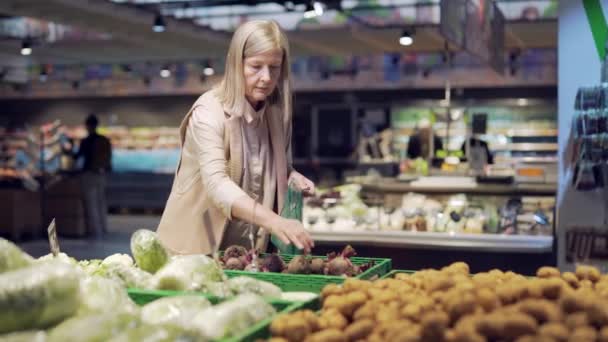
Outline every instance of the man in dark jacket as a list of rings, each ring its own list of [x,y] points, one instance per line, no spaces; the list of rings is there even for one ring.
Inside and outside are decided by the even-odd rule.
[[[442,142],[440,138],[435,135],[432,131],[431,125],[428,121],[424,120],[418,125],[417,133],[410,137],[407,149],[407,154],[408,158],[413,159],[419,158],[427,159],[428,157],[436,155],[436,151],[443,149]],[[431,146],[430,145],[431,140],[430,138],[431,134],[433,141],[433,154],[430,153]]]
[[[96,116],[92,114],[86,118],[85,124],[89,135],[81,141],[78,151],[75,155],[75,159],[83,158],[82,176],[83,198],[83,202],[85,211],[87,228],[88,232],[98,238],[107,231],[107,217],[106,184],[106,174],[111,171],[112,148],[109,139],[97,133],[98,120]]]

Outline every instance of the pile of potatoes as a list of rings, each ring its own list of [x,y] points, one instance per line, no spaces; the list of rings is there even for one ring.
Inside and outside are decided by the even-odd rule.
[[[272,342],[310,342],[367,341],[371,342],[392,341],[408,342],[413,341],[428,342],[541,341],[608,342],[608,275],[602,275],[595,267],[579,266],[575,273],[569,272],[560,273],[558,269],[544,266],[538,270],[536,278],[530,278],[511,272],[495,270],[470,276],[468,264],[458,262],[439,270],[424,270],[411,274],[398,274],[395,278],[370,281],[347,279],[343,285],[327,285],[322,292],[322,309],[318,314],[305,310],[277,317],[271,324]]]

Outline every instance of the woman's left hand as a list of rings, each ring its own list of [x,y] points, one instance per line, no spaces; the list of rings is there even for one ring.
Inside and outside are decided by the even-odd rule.
[[[310,196],[315,194],[315,185],[312,181],[308,179],[298,172],[296,171],[292,171],[290,175],[290,179],[303,194]]]

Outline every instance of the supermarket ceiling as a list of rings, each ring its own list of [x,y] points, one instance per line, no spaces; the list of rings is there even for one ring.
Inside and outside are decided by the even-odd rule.
[[[439,31],[439,1],[392,0],[336,0],[319,2],[323,12],[320,16],[305,16],[306,12],[314,2],[304,1],[198,0],[1,0],[0,5],[0,63],[18,65],[37,63],[64,64],[139,62],[144,61],[171,61],[221,57],[225,54],[232,30],[242,21],[250,19],[275,19],[287,30],[294,55],[353,55],[398,51],[427,52],[444,50],[445,40]],[[555,48],[557,44],[556,1],[518,1],[497,2],[507,21],[505,32],[506,49]],[[414,32],[414,45],[404,47],[399,45],[398,41],[405,28]],[[21,56],[19,52],[25,42],[35,51],[29,56]],[[159,15],[162,20],[163,32],[155,32],[153,25],[159,22]]]

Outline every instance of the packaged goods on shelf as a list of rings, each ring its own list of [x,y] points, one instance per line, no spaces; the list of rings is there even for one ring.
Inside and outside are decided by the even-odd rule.
[[[356,185],[347,185],[334,191],[323,193],[317,198],[306,200],[303,217],[305,227],[312,231],[401,231],[482,234],[499,234],[552,235],[554,198],[536,197],[475,196],[462,194],[446,195],[427,195],[419,193],[403,194],[400,201],[384,199],[375,203],[361,199],[358,192],[360,188]]]

